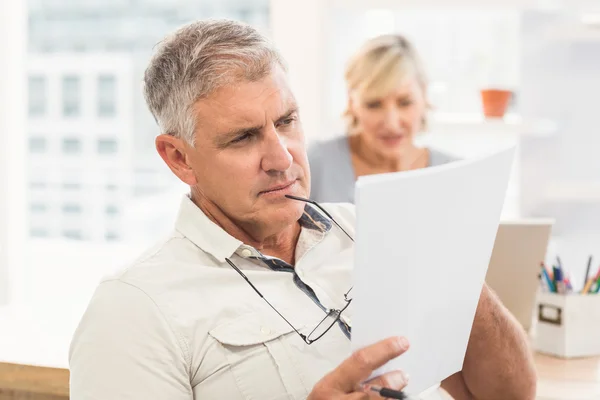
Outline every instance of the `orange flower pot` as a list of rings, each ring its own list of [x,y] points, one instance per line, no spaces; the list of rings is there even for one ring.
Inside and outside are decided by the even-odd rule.
[[[483,111],[485,116],[489,118],[501,118],[505,115],[512,93],[512,92],[508,90],[498,89],[484,89],[480,91],[483,105]]]

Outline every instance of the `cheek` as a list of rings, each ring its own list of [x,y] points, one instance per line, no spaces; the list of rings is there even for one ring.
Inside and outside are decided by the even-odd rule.
[[[357,114],[359,121],[360,125],[365,131],[370,131],[376,128],[382,124],[384,119],[383,120],[382,113],[378,110],[373,110],[364,108]]]
[[[412,120],[418,123],[419,125],[420,126],[427,110],[427,107],[424,101],[421,101],[410,107],[412,116]]]
[[[305,143],[300,141],[295,142],[288,142],[287,149],[293,159],[295,164],[299,165],[306,174],[309,169],[308,157],[307,155]]]
[[[416,108],[412,116],[412,131],[415,132],[420,132],[423,128],[423,122],[425,114],[425,108],[423,107],[421,108]]]
[[[259,171],[260,161],[252,152],[248,152],[237,154],[233,152],[224,152],[214,157],[208,157],[201,161],[202,167],[198,170],[200,175],[198,178],[200,185],[205,184],[209,187],[215,189],[220,190],[220,188],[227,187],[229,191],[248,191],[249,183],[255,181],[255,179],[251,179],[253,174],[255,174]]]

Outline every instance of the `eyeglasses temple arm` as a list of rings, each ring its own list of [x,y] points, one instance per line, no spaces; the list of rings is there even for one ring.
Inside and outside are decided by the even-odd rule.
[[[285,197],[295,200],[305,202],[313,205],[319,209],[322,212],[341,230],[350,240],[354,242],[354,240],[346,231],[343,227],[339,225],[335,219],[322,207],[315,201],[308,199],[295,196],[291,195],[285,195]]]
[[[247,277],[230,259],[226,258],[227,263],[240,275],[269,306],[293,329],[297,334],[301,336],[304,341],[308,344],[310,344],[306,336],[298,331],[271,303],[265,298],[262,294],[252,283]]]

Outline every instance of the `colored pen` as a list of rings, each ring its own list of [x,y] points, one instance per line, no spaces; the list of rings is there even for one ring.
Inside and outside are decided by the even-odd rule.
[[[556,292],[562,294],[566,294],[566,288],[565,283],[563,279],[563,272],[561,268],[559,267],[553,267],[554,276],[554,280],[556,287]]]
[[[595,294],[600,293],[600,268],[597,274],[596,282],[596,286],[594,292]]]
[[[566,287],[568,293],[572,293],[573,291],[573,286],[570,277],[569,278],[568,276],[564,278],[564,280]]]
[[[586,284],[583,289],[581,293],[583,294],[587,294],[589,291],[591,287],[594,282],[594,280],[593,279],[589,279],[586,283]]]
[[[582,292],[582,294],[587,294],[591,289],[593,284],[599,279],[600,275],[600,269],[597,274],[592,278],[588,279],[584,288]]]
[[[591,267],[592,263],[592,255],[590,255],[588,259],[588,262],[586,270],[585,279],[583,280],[583,284],[586,285],[588,281]]]
[[[552,269],[551,269],[544,264],[546,263],[542,263],[542,264],[547,272],[548,275],[550,279],[551,280],[555,279],[553,278],[553,274]]]
[[[546,292],[550,292],[550,290],[547,285],[546,281],[542,273],[540,272],[538,275],[538,280],[539,280],[542,291]]]
[[[543,263],[542,265],[542,274],[546,282],[548,288],[550,292],[554,292],[556,291],[554,287],[554,285],[551,278],[550,277],[547,270],[544,265]]]
[[[539,280],[542,291],[546,292],[550,292],[551,291],[549,287],[548,286],[546,279],[542,271],[540,271],[540,273],[538,275],[538,280]],[[543,270],[543,265],[541,265],[541,269]]]

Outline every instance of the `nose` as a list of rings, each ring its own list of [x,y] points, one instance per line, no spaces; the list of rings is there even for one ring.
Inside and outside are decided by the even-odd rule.
[[[261,166],[264,171],[268,173],[280,172],[284,172],[291,168],[294,159],[288,150],[286,141],[284,137],[280,136],[273,125],[265,135],[265,146],[264,155],[262,159]]]
[[[391,106],[386,109],[383,119],[383,126],[387,129],[391,131],[397,131],[401,130],[403,123],[403,116],[401,111],[395,106]]]

